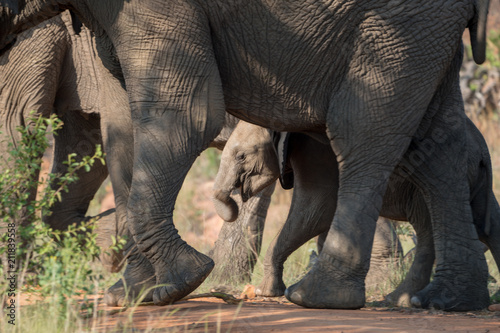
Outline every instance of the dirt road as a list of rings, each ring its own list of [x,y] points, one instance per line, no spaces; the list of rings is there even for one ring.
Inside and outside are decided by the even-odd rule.
[[[500,332],[500,312],[492,312],[486,311],[466,313],[448,313],[435,311],[398,308],[392,309],[370,307],[358,310],[330,310],[306,309],[287,302],[284,298],[247,300],[240,305],[227,304],[222,300],[210,298],[202,298],[180,302],[167,307],[142,306],[119,313],[105,316],[92,323],[100,331],[111,332],[115,330],[130,332],[245,332],[408,332]],[[106,312],[117,308],[105,307]]]

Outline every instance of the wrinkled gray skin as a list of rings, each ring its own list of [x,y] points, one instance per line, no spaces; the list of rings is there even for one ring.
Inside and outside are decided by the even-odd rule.
[[[403,250],[397,234],[393,226],[393,222],[383,217],[379,217],[375,230],[369,269],[365,281],[367,288],[374,288],[382,284],[387,282],[391,272],[398,269],[403,259]],[[256,290],[256,294],[262,296],[280,296],[284,294],[286,287],[282,281],[282,275],[281,268],[286,258],[280,263],[273,263],[266,266],[266,262],[271,262],[276,257],[280,257],[281,250],[275,250],[276,242],[273,242],[266,253],[266,259],[264,265],[264,270],[265,276],[260,286]],[[320,233],[317,240],[318,252],[321,252],[325,240],[328,234],[327,232]],[[283,230],[284,233],[292,232],[294,223],[288,223]],[[287,239],[280,235],[279,240]],[[280,270],[275,270],[276,266]],[[308,216],[314,216],[314,213]]]
[[[265,128],[244,122],[240,122],[229,138],[223,152],[220,169],[215,181],[214,189],[217,196],[214,200],[214,204],[219,215],[226,221],[234,221],[240,218],[238,208],[243,205],[236,203],[230,195],[238,188],[244,203],[268,193],[272,194],[275,182],[279,174],[278,160],[277,153],[273,144],[273,133]],[[390,222],[384,219],[379,219],[375,233],[371,262],[371,268],[367,276],[367,285],[374,285],[380,282],[382,275],[391,267],[398,262],[402,250]],[[281,278],[283,264],[288,254],[282,262],[268,265],[269,260],[266,260],[264,281],[269,281],[269,265],[274,270],[279,270],[279,283],[280,287],[268,292],[266,288],[256,291],[261,296],[280,296],[284,294],[285,288]],[[303,211],[311,202],[308,200],[297,206],[297,211]],[[315,209],[307,209],[308,213],[311,219],[317,214],[322,215]],[[318,243],[318,249],[322,247],[327,233],[324,233]],[[225,257],[230,256],[232,249],[227,250],[229,244],[225,244],[224,251]],[[233,237],[225,237],[219,236],[217,243],[225,242]],[[238,249],[235,249],[234,257],[240,258]],[[266,213],[261,208],[254,213],[256,214]],[[234,224],[225,223],[224,227]],[[269,282],[277,286],[278,282]],[[274,250],[268,249],[268,254]],[[264,223],[259,227],[264,228]],[[333,218],[333,214],[327,218]],[[226,265],[233,261],[229,260]],[[274,241],[271,247],[275,246]],[[247,210],[244,214],[249,214]]]
[[[54,151],[52,165],[52,173],[63,174],[67,172],[67,165],[63,164],[69,153],[77,153],[77,159],[94,154],[96,144],[102,144],[99,113],[101,111],[98,91],[96,87],[99,76],[88,76],[88,71],[94,69],[95,53],[90,31],[77,22],[73,23],[69,11],[64,13],[18,36],[16,43],[0,57],[0,121],[2,133],[0,139],[0,154],[5,157],[9,150],[9,142],[18,147],[21,138],[16,128],[30,123],[30,112],[35,112],[33,117],[46,117],[53,113],[57,114],[64,123],[63,127],[54,138]],[[113,209],[93,217],[85,217],[90,201],[108,174],[107,167],[98,162],[92,167],[90,173],[82,170],[77,171],[78,181],[68,185],[68,192],[61,192],[61,201],[55,204],[50,215],[44,217],[44,221],[54,229],[63,230],[69,225],[94,218],[98,218],[97,242],[103,251],[100,258],[104,266],[109,270],[115,272],[120,270],[124,262],[122,253],[117,253],[108,249],[112,244],[112,236],[116,238],[119,234]],[[19,223],[25,225],[30,222],[25,216]],[[32,189],[30,196],[33,200],[36,195],[36,189]],[[76,34],[74,27],[79,30]]]
[[[280,296],[284,294],[286,287],[282,280],[283,265],[288,256],[311,238],[319,235],[321,239],[327,233],[336,208],[331,199],[337,197],[338,183],[338,172],[331,172],[338,167],[335,157],[328,146],[304,134],[292,133],[288,135],[287,158],[285,162],[293,171],[293,181],[294,189],[290,213],[284,226],[267,251],[264,263],[264,277],[256,293],[263,296]],[[240,122],[229,139],[223,152],[220,167],[214,187],[215,193],[228,193],[240,188],[248,199],[281,176],[278,170],[279,156],[282,152],[276,148],[272,131],[249,123]],[[400,182],[396,172],[389,184],[390,191],[385,194],[381,215],[392,219],[409,220],[415,228],[418,239],[413,263],[403,282],[386,298],[391,302],[404,306],[410,305],[410,298],[428,284],[435,257],[430,216],[423,197],[411,180],[411,176]],[[490,248],[498,266],[500,267],[500,209],[492,191],[491,176],[491,164],[488,149],[482,135],[471,121],[467,120],[468,177],[471,187],[470,204],[474,219],[474,224],[481,240]],[[387,257],[387,246],[383,241],[376,242],[377,238],[383,240],[387,231],[387,224],[380,224],[380,219],[377,228],[381,227],[378,238],[376,230],[371,260],[370,269],[379,267]],[[216,206],[222,215],[238,214],[238,211],[227,211],[229,206],[222,204],[216,199]],[[490,224],[485,215],[487,211],[491,212]],[[439,183],[439,179],[434,179],[433,184]]]
[[[158,286],[152,294],[157,305],[170,304],[188,294],[201,284],[214,265],[211,259],[195,250],[180,238],[173,222],[172,214],[177,194],[192,163],[217,135],[223,126],[225,110],[242,119],[280,131],[326,134],[339,163],[339,189],[337,209],[322,251],[311,271],[296,285],[289,288],[292,301],[305,307],[358,308],[365,304],[364,279],[367,273],[375,226],[390,175],[407,150],[413,137],[422,138],[425,132],[443,125],[437,119],[455,120],[449,137],[438,139],[440,146],[455,141],[454,150],[431,159],[424,154],[425,166],[415,178],[426,179],[425,169],[442,168],[444,185],[423,195],[433,214],[442,218],[433,221],[437,266],[435,278],[418,297],[423,306],[439,303],[445,308],[465,310],[485,307],[489,301],[486,286],[487,266],[471,225],[472,215],[467,202],[470,196],[466,174],[457,178],[453,169],[466,170],[467,155],[462,152],[465,142],[465,122],[458,114],[455,118],[436,105],[452,103],[457,100],[452,86],[438,93],[460,49],[462,32],[470,26],[475,60],[484,61],[484,29],[488,2],[471,0],[409,1],[294,1],[283,3],[260,1],[223,1],[175,0],[159,3],[153,0],[0,0],[0,49],[12,41],[14,34],[71,7],[95,33],[99,51],[105,65],[127,89],[132,117],[133,138],[114,136],[120,145],[129,140],[127,147],[134,147],[131,180],[118,193],[126,210],[127,224],[139,251],[128,259],[142,275],[150,273]],[[446,296],[450,284],[461,293],[458,303]],[[353,234],[348,245],[337,240],[343,233]],[[433,206],[438,197],[443,205]],[[123,76],[115,70],[120,65]]]
[[[6,155],[10,141],[17,146],[21,137],[15,127],[27,124],[30,111],[35,111],[35,117],[56,113],[64,122],[64,127],[54,139],[54,158],[52,162],[52,172],[62,174],[67,172],[65,162],[69,153],[76,152],[78,158],[94,154],[96,144],[102,144],[99,114],[110,112],[116,116],[129,117],[126,112],[120,113],[103,109],[107,105],[106,96],[100,95],[98,87],[106,83],[99,74],[101,70],[95,52],[95,46],[89,30],[67,12],[19,35],[16,43],[0,57],[0,75],[2,82],[0,89],[0,119],[3,131],[0,149],[1,155]],[[96,231],[98,244],[103,250],[100,259],[104,266],[113,273],[122,269],[124,262],[123,254],[109,251],[113,237],[121,236],[126,232],[124,226],[118,226],[114,208],[94,217],[85,217],[90,202],[108,173],[107,167],[97,162],[90,172],[78,171],[79,181],[69,184],[69,192],[62,192],[62,200],[54,205],[51,216],[44,216],[44,221],[55,229],[64,230],[68,225],[96,218],[100,221]],[[243,216],[234,223],[225,225],[221,231],[221,237],[213,250],[215,262],[220,266],[220,280],[227,280],[225,274],[230,269],[233,282],[248,281],[260,250],[263,224],[272,192],[258,196],[243,206]],[[228,116],[224,129],[211,145],[222,150],[238,119]],[[18,71],[28,66],[30,71]],[[87,70],[93,71],[95,75],[89,76]],[[34,188],[30,196],[37,195]],[[25,225],[30,221],[21,221]]]

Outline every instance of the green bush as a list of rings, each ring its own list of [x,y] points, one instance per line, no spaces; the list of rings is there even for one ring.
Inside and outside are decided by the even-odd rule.
[[[75,296],[92,292],[101,278],[100,273],[95,271],[92,261],[99,256],[100,250],[96,243],[95,222],[91,221],[70,226],[64,231],[52,230],[41,219],[42,214],[50,214],[50,209],[56,200],[60,200],[62,191],[67,191],[67,185],[77,180],[76,172],[82,168],[88,171],[97,160],[104,164],[103,153],[98,145],[94,156],[85,157],[80,161],[76,161],[76,154],[68,154],[68,172],[64,175],[49,174],[46,179],[37,180],[40,169],[42,155],[49,145],[47,134],[57,135],[57,131],[64,124],[55,117],[30,119],[31,126],[18,127],[22,139],[16,148],[10,143],[8,156],[0,161],[0,169],[4,171],[0,176],[0,230],[7,230],[2,239],[4,245],[0,249],[3,264],[0,268],[3,277],[9,271],[17,272],[17,292],[35,292],[44,299],[50,299],[53,315],[58,319],[54,324],[59,327],[68,325],[68,317],[76,311],[67,311],[76,305]],[[0,290],[6,302],[8,297],[9,281],[3,278],[0,282]],[[37,199],[30,198],[30,193],[44,185],[44,190]],[[5,261],[11,243],[15,243],[15,258],[10,252],[9,261]],[[14,329],[20,330],[19,321]],[[124,242],[118,241],[118,248]],[[46,186],[50,183],[58,186]]]
[[[490,31],[488,37],[486,57],[490,65],[495,67],[500,68],[500,31]]]

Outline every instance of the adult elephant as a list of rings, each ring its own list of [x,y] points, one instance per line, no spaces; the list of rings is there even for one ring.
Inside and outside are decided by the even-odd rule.
[[[484,28],[488,3],[484,1],[345,1],[295,1],[277,4],[259,0],[240,2],[173,0],[160,4],[156,1],[36,0],[17,1],[2,0],[0,45],[5,46],[27,25],[57,14],[61,9],[72,8],[95,33],[106,65],[111,68],[119,62],[131,107],[134,149],[132,182],[125,188],[128,225],[140,251],[132,261],[149,262],[155,270],[152,276],[159,286],[154,291],[154,302],[159,305],[176,301],[195,289],[213,269],[213,260],[191,248],[179,236],[172,219],[175,200],[187,172],[195,159],[216,136],[222,127],[225,109],[240,118],[277,130],[327,134],[331,146],[339,161],[339,184],[338,207],[319,260],[292,293],[293,302],[313,307],[358,308],[364,305],[364,278],[368,269],[371,246],[359,246],[363,243],[371,244],[388,178],[415,136],[421,136],[417,129],[429,128],[434,118],[443,116],[441,108],[429,107],[458,50],[464,29],[470,25],[476,61],[484,60]],[[422,304],[443,302],[446,309],[451,307],[442,293],[458,276],[464,297],[471,300],[460,309],[477,308],[485,305],[486,265],[470,225],[472,214],[465,204],[469,196],[467,178],[464,174],[450,190],[445,185],[442,191],[426,192],[425,197],[433,214],[442,218],[433,225],[436,237],[437,271],[435,278],[422,294]],[[451,168],[465,169],[466,159],[459,147],[452,152],[433,161]],[[460,119],[453,128],[453,141],[465,143],[465,123]],[[350,244],[338,246],[336,236],[353,232]],[[437,197],[445,205],[438,207],[431,205]],[[446,183],[447,170],[444,166],[442,182]]]
[[[241,122],[230,137],[223,152],[221,163],[214,187],[216,208],[222,216],[238,216],[237,208],[227,194],[239,189],[247,200],[281,176],[280,180],[286,188],[294,187],[292,202],[287,221],[268,249],[264,262],[264,276],[257,290],[259,296],[282,296],[285,292],[285,285],[282,278],[284,263],[288,256],[311,238],[317,236],[324,237],[327,233],[336,208],[331,199],[337,196],[338,176],[336,159],[328,146],[306,135],[298,133],[276,134],[269,130],[252,124]],[[427,206],[418,188],[412,181],[412,174],[401,180],[397,168],[389,183],[390,190],[384,197],[381,215],[393,219],[410,221],[415,229],[418,239],[413,264],[400,285],[387,298],[398,305],[409,306],[411,297],[429,283],[433,264],[435,259],[431,220]],[[492,190],[492,171],[488,148],[482,135],[471,121],[467,119],[467,149],[468,157],[467,172],[470,185],[470,204],[473,214],[474,225],[480,237],[491,251],[498,267],[500,267],[500,209]],[[374,241],[370,269],[380,267],[388,257],[384,251],[384,242]],[[383,239],[384,231],[377,229],[379,236],[374,240]],[[428,187],[440,181],[431,177]],[[438,148],[436,154],[446,153]],[[384,226],[378,223],[377,228]]]
[[[94,154],[96,144],[103,144],[100,119],[124,117],[130,122],[128,100],[124,90],[117,88],[112,95],[107,95],[106,87],[112,84],[96,53],[94,40],[89,29],[67,11],[19,35],[12,47],[0,56],[0,123],[2,128],[0,154],[7,154],[11,143],[17,147],[21,138],[15,128],[28,124],[32,117],[46,117],[54,112],[65,124],[54,138],[54,153],[51,172],[64,175],[68,171],[65,162],[69,153],[77,153],[77,159]],[[78,181],[68,184],[68,191],[61,192],[61,201],[56,202],[49,215],[42,217],[51,228],[62,230],[69,225],[96,218],[100,221],[96,230],[98,244],[103,250],[100,258],[105,267],[114,272],[119,271],[124,263],[123,253],[110,252],[109,248],[112,244],[112,237],[124,236],[127,231],[117,218],[114,208],[93,217],[86,216],[89,204],[108,173],[107,167],[98,163],[88,172],[81,170],[77,172]],[[260,249],[262,229],[272,192],[267,191],[243,206],[243,216],[235,223],[225,225],[213,251],[219,267],[221,281],[227,277],[224,273],[230,268],[235,281],[248,281]],[[221,151],[239,119],[228,116],[223,130],[211,145]],[[116,162],[116,153],[108,150],[108,134],[106,134],[104,149],[109,154],[108,165],[120,165],[122,171],[126,160]],[[33,200],[37,191],[33,187],[29,192]],[[129,252],[134,246],[132,241],[126,247]],[[25,218],[20,223],[25,225],[31,222]],[[127,132],[127,126],[121,126],[121,132]],[[127,134],[132,137],[131,126]]]

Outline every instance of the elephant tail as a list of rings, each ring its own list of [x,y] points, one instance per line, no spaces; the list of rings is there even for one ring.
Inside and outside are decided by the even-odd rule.
[[[492,196],[494,195],[492,190],[493,186],[492,168],[490,156],[488,151],[483,153],[483,158],[481,162],[485,166],[487,186],[486,196],[486,209],[484,223],[484,232],[486,236],[490,236],[491,226],[491,209],[493,200]]]
[[[486,57],[486,52],[487,34],[486,30],[488,9],[489,9],[489,0],[476,0],[475,5],[475,14],[472,20],[469,24],[470,35],[473,55],[474,60],[477,64],[481,64],[485,61]]]

